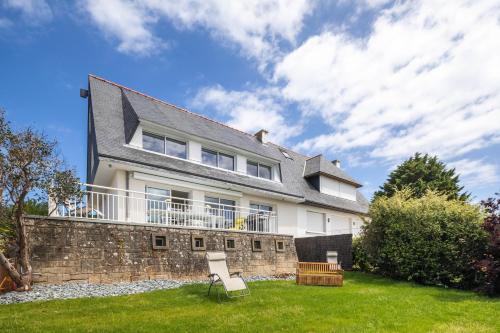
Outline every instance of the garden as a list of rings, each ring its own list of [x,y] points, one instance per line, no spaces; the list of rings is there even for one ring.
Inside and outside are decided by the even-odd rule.
[[[0,305],[0,330],[8,332],[112,332],[168,331],[173,332],[257,332],[261,331],[308,332],[500,332],[500,298],[500,197],[489,198],[475,204],[460,184],[458,175],[435,157],[417,153],[396,168],[374,196],[362,235],[354,241],[354,260],[356,271],[345,273],[344,286],[335,288],[296,285],[294,281],[287,280],[250,282],[251,296],[217,302],[216,298],[207,296],[208,284],[193,283],[163,290],[111,297],[85,297]],[[28,195],[33,192],[43,192],[61,201],[75,192],[77,182],[71,170],[65,170],[55,157],[55,145],[31,130],[16,135],[9,130],[0,112],[0,146],[1,158],[0,189],[5,189],[0,204],[0,264],[15,283],[20,294],[33,288],[28,242],[22,216],[41,209]],[[14,267],[7,256],[19,258],[20,267]]]
[[[374,332],[498,332],[500,328],[498,317],[500,310],[500,299],[489,298],[473,292],[439,287],[429,287],[358,272],[347,272],[343,287],[297,286],[294,281],[276,281],[254,282],[249,284],[252,294],[247,298],[228,300],[218,304],[215,294],[212,298],[205,296],[208,286],[204,284],[187,285],[180,288],[119,297],[85,298],[16,304],[0,306],[0,332],[154,332]]]

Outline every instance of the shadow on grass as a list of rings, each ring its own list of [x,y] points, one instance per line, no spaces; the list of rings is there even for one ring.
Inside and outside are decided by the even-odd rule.
[[[189,285],[182,287],[182,292],[194,299],[200,302],[206,302],[215,304],[219,304],[236,302],[242,297],[232,298],[227,297],[223,286],[219,284],[212,286],[210,295],[208,295],[209,284],[195,284],[193,285]],[[219,293],[220,303],[217,295],[217,291]]]
[[[379,286],[388,287],[392,286],[397,287],[410,286],[418,290],[424,291],[430,296],[441,302],[451,303],[452,302],[457,303],[472,300],[470,299],[485,300],[489,300],[493,302],[500,302],[500,298],[489,298],[485,295],[479,294],[471,290],[466,290],[454,288],[447,288],[443,286],[430,285],[420,284],[413,281],[398,280],[392,278],[369,273],[352,271],[345,273],[347,281],[348,281],[358,284],[368,284],[374,286]]]

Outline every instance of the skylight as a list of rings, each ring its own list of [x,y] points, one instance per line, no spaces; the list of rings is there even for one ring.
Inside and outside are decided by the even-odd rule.
[[[289,152],[283,151],[285,150],[280,150],[283,155],[288,159],[293,160],[293,158],[287,153]]]

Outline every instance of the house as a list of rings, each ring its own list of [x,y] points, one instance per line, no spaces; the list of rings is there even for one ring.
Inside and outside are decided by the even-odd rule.
[[[101,78],[90,75],[88,91],[82,91],[83,97],[88,97],[88,149],[87,182],[85,202],[74,202],[67,212],[70,216],[103,219],[133,223],[147,223],[182,227],[253,231],[265,233],[289,234],[298,237],[358,233],[369,205],[359,190],[361,184],[346,173],[337,161],[330,162],[321,155],[309,157],[267,141],[267,131],[262,130],[252,135]]]

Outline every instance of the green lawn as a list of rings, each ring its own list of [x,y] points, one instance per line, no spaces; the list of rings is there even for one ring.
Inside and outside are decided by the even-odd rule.
[[[297,286],[291,281],[258,282],[249,284],[253,295],[246,298],[226,301],[219,305],[214,298],[206,297],[207,285],[191,285],[179,289],[160,291],[129,296],[42,302],[0,306],[0,332],[211,332],[436,332],[500,332],[500,299],[489,299],[470,292],[419,286],[358,273],[347,272],[344,286],[339,288],[303,286]]]

